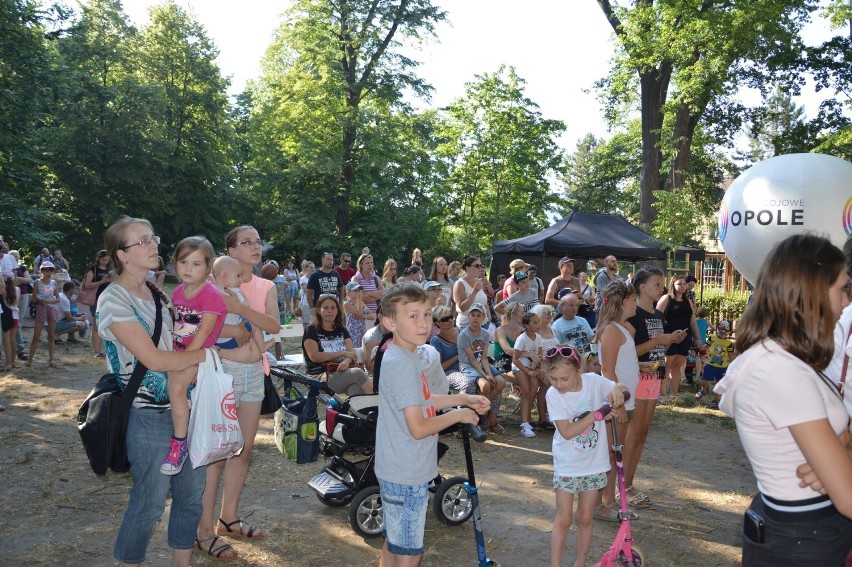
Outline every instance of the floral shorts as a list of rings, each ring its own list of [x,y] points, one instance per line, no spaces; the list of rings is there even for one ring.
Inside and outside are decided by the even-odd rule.
[[[593,475],[572,477],[564,476],[553,476],[553,490],[561,490],[571,494],[576,494],[583,492],[595,491],[606,487],[607,483],[607,477],[606,473],[598,473]]]

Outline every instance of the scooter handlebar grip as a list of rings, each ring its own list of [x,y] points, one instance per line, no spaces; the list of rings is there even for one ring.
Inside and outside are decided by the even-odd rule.
[[[477,425],[468,424],[464,424],[463,426],[472,439],[477,442],[481,443],[485,441],[487,436]]]
[[[611,412],[613,408],[609,403],[606,403],[597,410],[595,411],[594,416],[596,421],[600,421],[606,418]],[[624,400],[627,401],[631,397],[629,392],[624,392]]]

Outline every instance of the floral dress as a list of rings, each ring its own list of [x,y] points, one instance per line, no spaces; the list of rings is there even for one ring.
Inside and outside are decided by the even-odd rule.
[[[366,319],[355,317],[354,314],[347,314],[346,319],[346,327],[350,334],[352,339],[354,348],[359,348],[363,346],[363,338],[366,331]],[[364,306],[362,315],[368,315],[370,312],[368,308]],[[350,303],[348,300],[346,303]]]

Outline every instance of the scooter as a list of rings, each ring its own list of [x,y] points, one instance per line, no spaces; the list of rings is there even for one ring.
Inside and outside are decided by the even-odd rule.
[[[464,489],[472,504],[472,515],[477,549],[478,567],[499,567],[498,563],[488,557],[485,546],[485,542],[478,496],[478,489],[476,485],[472,453],[470,442],[471,437],[477,442],[484,442],[486,435],[476,425],[464,425],[461,429],[468,479],[464,484]]]

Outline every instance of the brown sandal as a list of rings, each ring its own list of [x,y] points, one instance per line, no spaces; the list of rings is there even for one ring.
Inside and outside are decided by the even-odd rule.
[[[196,538],[196,547],[200,552],[205,553],[215,559],[223,561],[230,561],[238,558],[239,556],[231,545],[223,542],[217,546],[216,544],[221,538],[216,535],[211,535],[204,538]],[[205,543],[210,540],[209,546],[203,547],[201,543]],[[230,550],[232,553],[224,556],[222,555]]]
[[[248,539],[262,539],[265,534],[261,533],[259,535],[255,535],[257,528],[245,522],[239,518],[233,522],[227,523],[219,517],[219,521],[224,527],[227,532],[218,534],[225,537]],[[244,523],[249,529],[245,532],[243,531],[242,526]],[[231,527],[231,526],[237,525],[237,529],[232,531]]]

